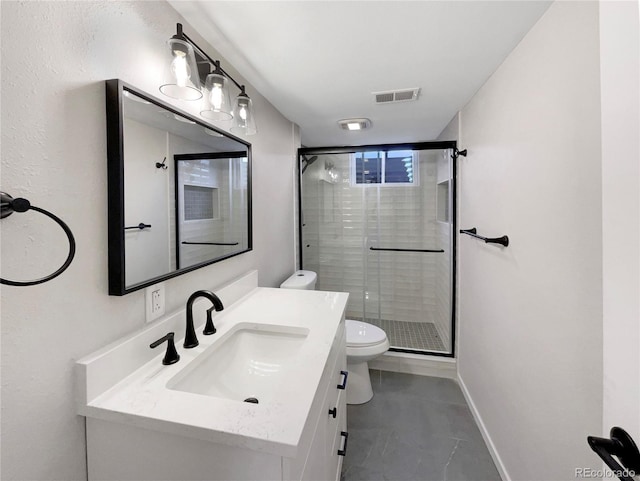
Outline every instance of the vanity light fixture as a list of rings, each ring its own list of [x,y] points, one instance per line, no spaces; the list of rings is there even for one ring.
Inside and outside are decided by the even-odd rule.
[[[251,100],[245,91],[245,87],[241,85],[241,92],[235,100],[234,108],[233,123],[231,131],[235,133],[240,133],[246,135],[252,135],[256,133],[255,117],[253,110],[253,105]]]
[[[350,119],[343,119],[338,121],[339,126],[343,129],[353,131],[363,130],[371,127],[371,123],[370,119],[364,118],[352,118]]]
[[[167,43],[169,49],[170,61],[167,69],[165,72],[165,81],[159,88],[162,93],[172,98],[192,101],[202,98],[202,94],[200,86],[200,79],[193,46],[187,41],[182,31],[182,25],[177,23],[177,32]]]
[[[210,120],[234,120],[230,131],[246,135],[251,135],[257,132],[253,107],[250,97],[246,94],[244,85],[240,84],[220,66],[220,61],[212,59],[194,42],[183,31],[182,24],[177,23],[177,33],[168,42],[170,56],[170,62],[165,83],[160,86],[160,91],[167,96],[178,99],[193,101],[202,99],[202,109],[199,115]],[[231,108],[229,89],[229,80],[241,91]],[[204,82],[204,90],[200,87]]]
[[[228,85],[228,79],[224,76],[220,67],[220,62],[216,61],[214,65],[215,70],[206,77],[205,86],[205,91],[202,104],[203,110],[199,113],[205,118],[215,120],[229,120],[233,118]]]

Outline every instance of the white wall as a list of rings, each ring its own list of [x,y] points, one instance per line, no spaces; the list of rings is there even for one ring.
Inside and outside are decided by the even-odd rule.
[[[107,296],[107,196],[104,79],[120,78],[156,96],[163,70],[166,39],[175,33],[175,23],[183,20],[166,2],[3,2],[1,25],[2,57],[2,141],[1,148],[2,170],[1,190],[24,197],[62,217],[74,231],[78,245],[77,256],[69,270],[52,282],[29,288],[2,287],[2,480],[76,480],[85,478],[84,420],[75,412],[73,361],[144,325],[144,293],[139,291],[120,298]],[[249,269],[260,269],[260,285],[273,286],[289,275],[294,266],[293,219],[293,167],[297,136],[292,125],[253,89],[247,87],[256,107],[259,135],[248,138],[253,145],[254,251],[167,281],[167,310],[179,309],[195,289],[213,288]],[[30,212],[2,220],[2,277],[27,279],[44,275],[62,263],[67,251],[65,236],[44,217]],[[185,23],[186,32],[200,44],[199,36]],[[207,52],[215,57],[217,52],[202,42]]]
[[[131,229],[125,231],[125,263],[126,285],[130,286],[167,273],[175,268],[172,264],[170,243],[172,239],[169,223],[169,167],[165,170],[156,168],[155,164],[160,159],[167,158],[167,132],[125,117],[124,129],[127,140],[123,146],[125,162],[124,166],[125,226],[133,226],[143,223],[153,226],[146,230]]]
[[[635,2],[600,2],[600,23],[602,130],[603,299],[604,369],[604,407],[602,435],[608,435],[611,426],[622,426],[640,443],[640,164],[640,68],[639,3]]]
[[[501,461],[500,469],[508,480],[574,480],[576,467],[599,467],[598,459],[587,447],[586,436],[602,429],[602,229],[598,4],[594,2],[555,2],[462,112],[461,148],[468,148],[469,157],[460,159],[460,226],[475,226],[483,236],[509,235],[511,244],[505,249],[465,236],[459,236],[459,375]]]

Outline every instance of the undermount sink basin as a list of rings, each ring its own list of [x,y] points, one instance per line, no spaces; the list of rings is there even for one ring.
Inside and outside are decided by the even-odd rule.
[[[169,381],[167,387],[174,390],[241,401],[252,398],[261,403],[277,400],[279,386],[286,382],[289,368],[296,364],[296,357],[309,333],[308,329],[304,328],[270,325],[247,325],[239,324],[235,330],[213,345],[189,366]]]

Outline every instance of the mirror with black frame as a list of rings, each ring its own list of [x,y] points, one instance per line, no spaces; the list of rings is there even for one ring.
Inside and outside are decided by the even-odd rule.
[[[251,217],[251,147],[249,143],[213,127],[119,80],[108,80],[106,84],[109,190],[109,295],[122,295],[178,275],[251,250],[252,246]]]

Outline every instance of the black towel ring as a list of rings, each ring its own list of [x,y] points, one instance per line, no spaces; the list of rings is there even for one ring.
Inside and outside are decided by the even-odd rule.
[[[73,234],[67,224],[55,215],[41,208],[31,205],[27,199],[21,198],[14,199],[8,194],[4,192],[0,192],[0,219],[7,217],[15,212],[22,213],[31,210],[42,213],[56,222],[64,231],[67,236],[69,243],[69,253],[63,265],[57,270],[51,274],[42,278],[30,281],[14,281],[0,278],[0,284],[23,287],[26,286],[31,286],[43,283],[55,278],[64,272],[70,265],[75,255],[76,245]]]

